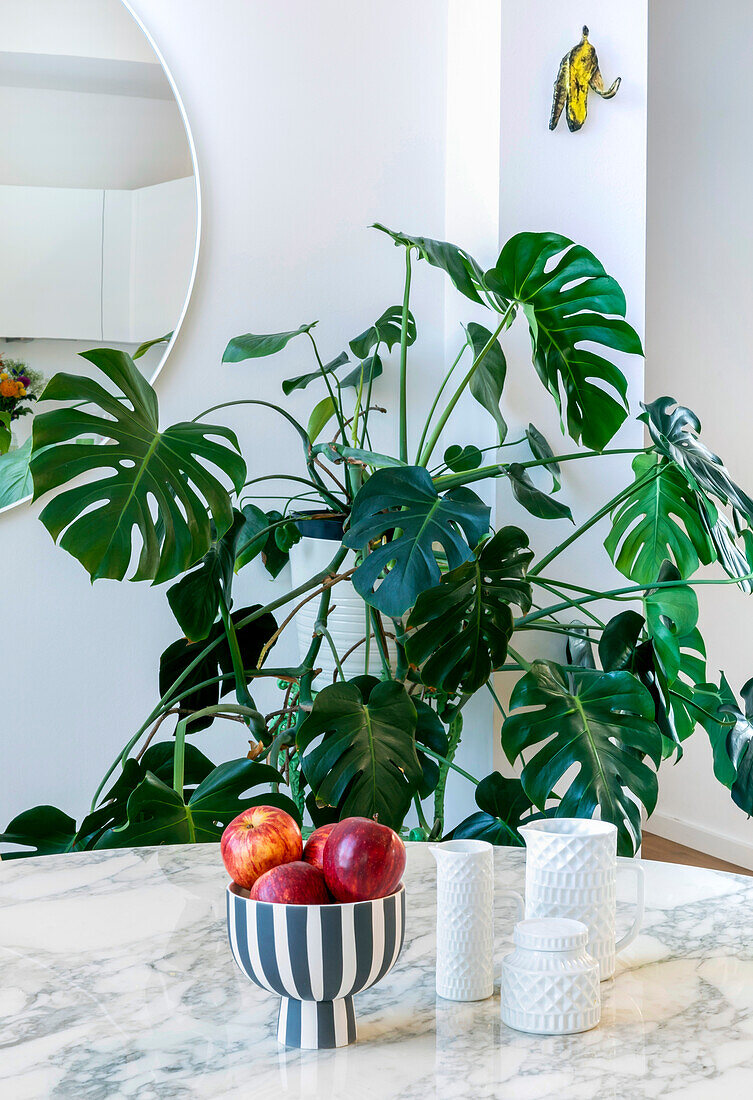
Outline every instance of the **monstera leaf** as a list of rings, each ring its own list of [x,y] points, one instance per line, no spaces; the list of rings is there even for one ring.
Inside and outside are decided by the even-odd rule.
[[[5,455],[9,450],[12,439],[10,413],[6,411],[0,411],[0,456]]]
[[[679,672],[681,659],[680,650],[680,640],[687,636],[695,629],[698,618],[698,601],[694,590],[690,586],[679,583],[675,586],[651,589],[644,594],[644,605],[648,632],[665,675],[671,684]],[[668,560],[662,564],[657,578],[659,582],[681,581],[680,573]]]
[[[617,825],[619,852],[629,855],[634,853],[640,839],[640,802],[650,815],[656,804],[658,789],[656,772],[643,761],[645,755],[658,767],[662,752],[662,737],[653,719],[654,705],[649,691],[629,672],[602,672],[587,669],[567,671],[552,662],[537,661],[517,684],[510,699],[511,714],[502,726],[502,745],[511,763],[526,753],[526,762],[520,777],[525,791],[539,809],[544,810],[551,795],[572,767],[576,769],[557,806],[556,816],[592,817],[598,809],[602,819]]]
[[[734,720],[734,725],[727,730],[725,742],[726,752],[735,774],[734,781],[731,786],[731,796],[733,801],[750,816],[753,812],[753,712],[753,679],[746,682],[741,691],[743,702],[742,710],[736,703],[725,702],[719,709],[719,714]],[[728,698],[732,693],[723,675],[720,688]]]
[[[664,560],[671,560],[684,578],[690,577],[698,567],[699,559],[706,565],[713,560],[714,554],[695,495],[676,466],[654,455],[640,454],[633,460],[636,489],[613,513],[611,530],[604,543],[617,568],[626,576],[640,585],[655,581]]]
[[[607,623],[599,643],[599,657],[605,671],[628,671],[634,674],[649,691],[654,701],[655,709],[655,720],[663,739],[663,756],[668,758],[674,751],[678,760],[682,757],[682,743],[693,733],[701,713],[697,707],[716,709],[706,683],[705,647],[699,631],[693,628],[686,636],[678,637],[679,666],[675,678],[670,682],[662,662],[657,655],[654,640],[645,636],[646,620],[634,610],[621,612]]]
[[[273,578],[277,577],[289,560],[289,551],[300,539],[301,535],[294,522],[282,523],[283,517],[282,513],[276,510],[264,511],[254,504],[245,504],[242,510],[245,522],[237,537],[235,568],[236,572],[260,554],[266,570]]]
[[[543,519],[556,519],[565,518],[574,523],[570,508],[566,505],[559,502],[536,487],[524,467],[517,463],[511,463],[506,469],[506,473],[511,485],[513,494],[518,501],[530,514]]]
[[[421,670],[423,684],[452,693],[459,689],[467,693],[474,693],[487,682],[492,672],[504,664],[509,640],[513,632],[513,616],[509,604],[515,604],[525,613],[531,606],[530,584],[525,580],[526,570],[533,556],[526,534],[516,527],[505,527],[478,548],[472,559],[443,576],[438,585],[420,594],[408,620],[408,628],[419,628],[407,641],[406,650],[409,661]]]
[[[423,745],[442,757],[446,757],[449,750],[448,736],[444,726],[435,711],[425,702],[419,699],[412,699],[417,715],[417,720],[415,734],[417,753],[422,773],[422,779],[418,789],[418,794],[421,799],[427,798],[437,787],[440,776],[439,764],[433,757],[422,751]]]
[[[551,446],[545,436],[530,422],[525,434],[532,452],[535,458],[542,461],[552,477],[553,483],[553,492],[557,492],[561,486],[560,476],[561,472],[560,465],[556,460]]]
[[[476,789],[475,799],[480,811],[469,816],[452,831],[452,839],[479,839],[498,846],[523,846],[524,842],[518,830],[524,819],[540,816],[532,813],[532,804],[519,779],[504,778],[499,772],[493,772],[480,781]]]
[[[283,777],[272,767],[245,759],[229,761],[218,766],[198,786],[188,800],[150,771],[128,797],[126,823],[106,830],[93,846],[98,849],[181,843],[206,843],[219,841],[225,826],[247,807],[254,805],[274,805],[284,810],[300,822],[300,815],[294,801],[287,796],[267,791],[250,795],[250,790],[261,785],[283,782]]]
[[[623,353],[642,354],[641,342],[635,330],[625,321],[626,305],[623,291],[591,252],[558,233],[519,233],[505,245],[494,268],[482,277],[487,287],[505,298],[520,304],[528,320],[532,341],[534,366],[540,378],[561,409],[561,392],[565,397],[567,429],[573,439],[601,451],[627,417],[627,382],[621,371],[603,355],[582,347],[585,342]]]
[[[234,520],[230,529],[220,538],[215,537],[209,549],[195,570],[185,575],[168,590],[167,596],[169,604],[188,641],[197,641],[207,637],[219,613],[220,599],[224,599],[226,606],[230,606],[236,551],[240,534],[246,528],[246,517],[241,513],[234,510]]]
[[[235,688],[232,659],[223,624],[219,621],[212,628],[206,639],[194,643],[182,638],[171,644],[161,655],[159,673],[159,690],[165,702],[186,711],[198,711],[217,704],[220,698]],[[246,616],[259,609],[256,605],[233,611],[230,617],[233,622],[244,668],[249,671],[255,668],[262,648],[277,630],[276,620],[269,612],[244,627],[237,626]],[[218,639],[218,643],[198,663],[174,691],[171,687],[179,677],[184,674],[210,643]],[[213,721],[212,715],[191,721],[190,731],[194,733],[209,727]],[[220,671],[227,677],[221,684],[204,682],[217,679]]]
[[[57,854],[71,851],[76,834],[76,822],[61,810],[48,804],[34,807],[19,814],[9,823],[5,831],[0,834],[0,843],[22,845],[24,849],[2,853],[2,861],[33,855]]]
[[[246,476],[235,433],[224,427],[195,423],[180,423],[159,431],[157,395],[126,353],[101,348],[82,355],[106,375],[124,396],[116,397],[91,378],[58,373],[44,389],[43,400],[87,402],[99,408],[101,415],[72,407],[55,409],[34,418],[32,469],[35,499],[83,475],[99,475],[56,495],[39,516],[55,540],[81,562],[93,578],[124,579],[132,557],[134,528],[139,530],[142,546],[133,580],[166,581],[185,571],[207,552],[212,542],[210,516],[220,538],[234,521],[228,490],[210,470],[211,465],[228,477],[238,492]],[[107,439],[105,444],[65,442],[89,432]]]
[[[384,343],[389,352],[401,340],[402,324],[402,306],[396,305],[390,307],[367,329],[349,342],[350,349],[357,359],[366,360],[372,350]],[[415,341],[417,336],[416,323],[412,313],[408,310],[407,325],[407,345],[411,346]]]
[[[421,787],[423,776],[416,749],[416,710],[403,684],[396,681],[378,682],[370,677],[359,677],[352,681],[329,685],[317,694],[311,712],[298,729],[297,742],[304,773],[318,803],[338,807],[340,817],[359,816],[374,818],[395,829],[400,828],[413,796]]]
[[[721,459],[707,448],[699,438],[701,427],[698,417],[689,409],[680,405],[672,397],[662,397],[651,403],[642,405],[644,412],[640,417],[648,426],[649,432],[657,449],[681,469],[692,487],[720,500],[725,505],[730,505],[753,524],[753,500],[738,486],[733,482]]]
[[[414,603],[419,594],[439,582],[440,568],[437,559],[437,545],[444,551],[449,569],[454,569],[471,556],[471,551],[488,530],[490,510],[476,494],[464,487],[451,490],[443,496],[439,495],[427,471],[423,467],[379,468],[356,495],[343,545],[352,549],[365,550],[373,540],[391,538],[369,554],[353,575],[354,586],[365,601],[391,617],[399,617]]]
[[[412,236],[391,230],[376,222],[372,227],[386,234],[399,246],[414,248],[421,259],[446,272],[457,289],[466,297],[478,304],[487,305],[480,295],[484,289],[484,279],[482,270],[477,261],[460,247],[446,242],[418,236]]]
[[[237,337],[230,340],[223,355],[223,363],[235,363],[254,358],[266,357],[277,353],[284,349],[291,340],[300,335],[308,333],[318,322],[301,325],[298,329],[280,333],[259,335],[249,333]]]
[[[489,412],[497,425],[500,445],[504,442],[507,434],[507,425],[500,411],[500,400],[503,392],[506,376],[506,360],[499,342],[495,341],[491,348],[475,371],[470,382],[470,391],[475,400]],[[492,338],[492,332],[475,322],[470,322],[467,327],[467,340],[476,359]]]
[[[32,440],[30,437],[26,442],[16,449],[0,455],[0,509],[12,504],[31,494],[33,490],[33,485],[30,467]]]
[[[335,372],[339,367],[349,362],[347,354],[343,351],[334,359],[321,368],[283,381],[282,386],[283,391],[287,397],[292,392],[299,389],[305,389],[311,383],[322,378],[323,374],[328,375]]]

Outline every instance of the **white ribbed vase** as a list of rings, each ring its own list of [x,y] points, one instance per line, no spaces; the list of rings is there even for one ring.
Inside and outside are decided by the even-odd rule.
[[[633,872],[637,880],[636,914],[631,928],[620,940],[616,940],[615,925],[616,918],[617,830],[613,824],[599,820],[552,818],[532,822],[520,828],[526,847],[526,918],[563,918],[583,922],[589,929],[588,951],[599,963],[601,981],[614,975],[617,953],[632,942],[640,931],[644,902],[644,882],[642,866],[634,860],[619,860],[620,864]]]
[[[437,940],[436,991],[440,997],[457,1001],[484,1000],[492,995],[494,984],[493,956],[494,936],[494,866],[492,844],[478,840],[454,840],[431,846],[430,850],[437,863]],[[513,898],[522,914],[523,900],[515,891],[499,890],[499,895]]]

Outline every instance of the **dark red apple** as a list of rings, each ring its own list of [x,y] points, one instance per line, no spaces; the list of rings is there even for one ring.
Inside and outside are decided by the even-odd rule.
[[[303,860],[323,871],[323,853],[326,842],[336,823],[331,823],[320,827],[311,833],[303,848]]]
[[[249,890],[260,876],[275,866],[301,860],[303,847],[301,831],[293,817],[277,807],[260,805],[249,807],[234,819],[224,830],[221,840],[221,853],[226,869],[235,883]]]
[[[323,873],[311,864],[301,861],[295,861],[275,866],[263,874],[254,884],[250,891],[251,899],[259,901],[303,905],[319,905],[331,903],[332,899],[326,885]]]
[[[335,899],[341,902],[351,902],[381,898],[393,892],[400,883],[406,864],[405,846],[399,836],[390,828],[367,818],[353,817],[337,823],[331,832],[324,849],[324,873],[327,886]]]

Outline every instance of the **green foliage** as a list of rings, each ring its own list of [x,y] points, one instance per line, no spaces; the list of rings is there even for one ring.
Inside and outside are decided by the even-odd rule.
[[[560,519],[565,518],[574,523],[570,508],[566,505],[561,503],[537,488],[524,468],[519,463],[512,463],[506,469],[506,473],[509,479],[515,499],[531,514],[542,519]]]
[[[508,644],[514,629],[511,603],[528,612],[531,605],[531,589],[524,576],[532,557],[526,534],[516,527],[505,527],[478,548],[470,561],[445,574],[438,585],[420,594],[408,620],[408,628],[419,628],[408,639],[406,649],[410,662],[419,669],[422,683],[452,693],[461,690],[466,693],[474,693],[488,681],[493,670],[501,668],[506,658]]]
[[[614,823],[618,830],[619,852],[632,856],[640,839],[640,804],[651,814],[655,806],[658,792],[657,773],[643,761],[646,757],[658,768],[662,751],[661,735],[654,721],[654,703],[647,689],[630,672],[603,672],[587,669],[568,671],[549,661],[536,661],[514,688],[510,703],[511,714],[502,726],[502,745],[511,764],[526,753],[521,779],[525,791],[537,807],[543,811],[567,772],[573,767],[577,769],[557,805],[556,816],[592,817],[598,808],[602,819]]]
[[[461,248],[450,243],[419,236],[410,236],[403,233],[393,231],[378,223],[372,227],[390,236],[397,246],[407,247],[415,249],[421,259],[446,272],[457,289],[466,297],[478,304],[487,304],[481,296],[484,289],[484,279],[482,269],[475,259]]]
[[[647,584],[657,579],[662,563],[666,560],[673,562],[683,577],[690,577],[698,568],[700,559],[705,565],[713,560],[714,552],[701,515],[696,497],[678,468],[655,454],[638,454],[633,461],[636,491],[628,497],[614,511],[612,528],[604,543],[617,568],[626,576],[640,584]]]
[[[498,846],[522,847],[525,843],[517,829],[528,820],[541,816],[533,813],[532,803],[519,779],[503,777],[500,773],[495,771],[481,780],[476,789],[475,799],[480,811],[469,816],[452,830],[452,839],[480,839]]]
[[[469,386],[472,395],[492,416],[497,426],[499,443],[504,443],[507,433],[507,425],[500,410],[500,402],[504,388],[507,370],[506,360],[499,341],[495,341],[491,348],[471,378]],[[492,332],[475,322],[470,322],[467,327],[467,338],[475,360],[492,338]]]
[[[230,529],[220,538],[215,537],[209,549],[195,569],[187,573],[168,590],[167,597],[170,607],[186,637],[190,641],[198,641],[207,637],[218,616],[221,598],[230,607],[236,554],[239,538],[246,528],[246,520],[243,514],[235,510],[233,523]]]
[[[30,468],[32,445],[32,440],[30,437],[26,442],[16,449],[0,455],[0,509],[18,502],[33,493],[33,483]]]
[[[338,808],[340,817],[355,816],[376,817],[382,823],[398,829],[414,795],[422,785],[423,775],[416,748],[416,709],[403,684],[395,681],[379,682],[370,677],[360,677],[352,681],[330,685],[317,694],[310,714],[299,727],[297,741],[304,772],[318,803]]]
[[[559,409],[564,428],[575,443],[600,453],[627,417],[627,383],[614,358],[641,352],[640,340],[626,320],[625,295],[590,251],[554,233],[517,233],[488,272],[458,245],[377,227],[404,252],[403,297],[325,363],[308,323],[288,332],[239,336],[226,346],[225,364],[272,356],[294,342],[312,358],[281,384],[286,397],[321,382],[306,416],[252,396],[231,404],[274,411],[298,435],[306,476],[272,470],[257,446],[250,481],[233,431],[194,420],[160,430],[156,395],[126,354],[101,348],[85,355],[110,383],[57,374],[43,395],[58,406],[36,418],[32,444],[0,457],[0,507],[25,494],[33,470],[35,496],[51,493],[41,517],[50,532],[96,578],[172,581],[167,598],[184,635],[160,657],[160,701],[114,760],[80,826],[60,810],[42,805],[17,816],[0,839],[23,849],[14,855],[156,843],[216,841],[226,823],[251,802],[273,802],[299,817],[304,805],[314,824],[357,813],[400,828],[415,801],[422,839],[444,832],[444,790],[451,769],[474,781],[455,763],[466,702],[501,669],[528,668],[514,689],[501,740],[508,758],[522,768],[520,780],[492,773],[476,785],[476,811],[450,834],[520,845],[519,825],[540,815],[599,816],[617,825],[620,852],[631,853],[639,842],[641,808],[654,809],[660,760],[676,755],[699,722],[710,737],[715,775],[745,811],[753,808],[753,680],[744,687],[742,708],[726,680],[709,682],[693,574],[715,560],[745,592],[753,591],[753,502],[701,440],[699,418],[669,397],[643,406],[652,445],[635,456],[632,482],[569,533],[532,568],[527,533],[513,526],[489,533],[490,508],[469,486],[506,476],[516,500],[536,519],[574,519],[558,495],[570,460],[600,461],[582,450],[559,454],[532,423],[521,440],[507,443],[505,333],[522,313],[530,331],[534,368]],[[415,259],[444,271],[460,294],[496,315],[490,328],[471,321],[453,365],[426,363],[418,387],[409,376],[418,327],[409,306]],[[323,520],[315,532],[333,539],[329,565],[289,592],[278,582],[267,605],[233,609],[234,574],[256,558],[278,579],[297,540],[315,533],[304,515]],[[321,656],[334,642],[341,583],[350,575],[364,605],[364,636],[350,648],[381,672],[321,686]],[[549,564],[610,514],[606,551],[634,588],[584,588],[550,576]],[[215,765],[191,742],[218,717],[238,719],[255,757]],[[277,633],[276,609],[284,630],[314,598],[317,623],[298,666],[270,669],[265,660]],[[450,417],[467,392],[494,420],[497,446],[454,442]],[[517,629],[544,631],[568,664],[526,660],[511,646]],[[397,431],[374,421],[388,386],[371,389],[399,347]],[[283,694],[268,715],[259,714],[248,687],[257,676],[272,676]],[[626,599],[635,603],[602,624],[590,607]],[[173,739],[143,747],[169,715],[178,716]],[[428,397],[425,423],[414,423],[415,397]],[[408,465],[408,442],[416,438],[418,465]],[[455,373],[468,346],[472,365]],[[272,481],[264,490],[255,500],[249,486]],[[434,794],[429,823],[421,803]],[[0,419],[0,452],[10,425]],[[444,463],[431,458],[442,442]],[[170,340],[171,333],[136,352]]]
[[[264,335],[255,335],[250,333],[231,339],[228,344],[223,355],[222,363],[236,363],[250,359],[270,356],[283,350],[291,340],[300,335],[308,333],[318,322],[301,325],[298,329],[286,332]]]
[[[389,352],[401,339],[402,306],[396,305],[390,307],[367,329],[349,342],[350,349],[357,359],[364,360],[369,356],[370,352],[381,344],[385,345]],[[411,346],[416,340],[417,332],[415,319],[409,310],[408,314],[407,337],[407,345]]]
[[[440,496],[423,466],[377,470],[359,492],[353,504],[350,527],[343,540],[344,546],[363,551],[376,539],[387,540],[368,554],[353,576],[353,583],[364,600],[389,616],[398,617],[410,608],[421,593],[439,581],[441,572],[437,557],[437,546],[441,546],[449,568],[453,569],[469,558],[472,550],[488,530],[490,509],[471,490],[461,487]]]
[[[101,411],[101,416],[73,407],[53,409],[34,418],[32,466],[35,500],[86,475],[99,475],[54,496],[39,516],[54,539],[82,563],[92,578],[124,579],[133,554],[133,530],[139,529],[142,550],[132,579],[159,582],[172,579],[199,561],[211,546],[211,521],[220,537],[233,524],[233,509],[227,488],[208,468],[214,466],[231,481],[237,492],[243,485],[246,470],[234,432],[225,427],[195,423],[178,423],[160,432],[157,395],[126,353],[103,348],[82,354],[125,395],[118,398],[90,377],[57,373],[44,390],[44,401],[91,403]],[[93,433],[109,441],[104,444],[71,442],[84,433]],[[153,519],[150,501],[156,505],[158,520]]]
[[[627,417],[627,383],[619,368],[603,356],[580,346],[584,343],[597,344],[608,350],[632,354],[642,354],[640,338],[625,320],[626,306],[623,291],[592,253],[565,237],[551,233],[519,233],[506,243],[494,267],[483,276],[487,288],[520,305],[528,321],[533,349],[533,364],[540,378],[561,409],[561,390],[565,397],[567,430],[572,439],[596,450],[603,449]]]
[[[245,809],[253,805],[276,805],[300,821],[296,805],[288,796],[268,792],[248,794],[253,788],[282,780],[282,776],[272,767],[245,759],[227,761],[214,769],[187,798],[151,772],[147,772],[143,779],[128,796],[125,823],[106,830],[94,844],[95,849],[127,847],[158,844],[218,842],[227,824]]]

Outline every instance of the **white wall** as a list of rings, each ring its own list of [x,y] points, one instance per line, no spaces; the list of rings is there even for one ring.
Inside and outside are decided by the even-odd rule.
[[[749,411],[753,394],[749,311],[753,290],[753,213],[750,202],[751,166],[749,102],[750,55],[753,48],[753,7],[745,0],[729,0],[720,7],[701,0],[662,0],[650,8],[647,331],[646,391],[648,399],[670,394],[695,411],[702,421],[704,441],[722,457],[735,479],[750,492],[753,487],[753,457],[749,442]],[[751,824],[713,777],[711,751],[701,728],[685,746],[684,760],[664,773],[657,813],[651,827],[663,835],[753,868],[753,832]],[[753,673],[753,602],[734,586],[699,589],[700,627],[707,641],[709,677],[714,679],[722,668],[736,692]],[[718,58],[723,69],[709,64],[710,52]]]
[[[504,4],[502,26],[502,77],[500,219],[502,241],[522,229],[559,232],[592,250],[626,291],[629,321],[642,335],[644,324],[647,0],[604,0],[583,6],[551,0],[538,0],[532,4]],[[577,450],[561,433],[556,407],[532,370],[527,326],[521,317],[506,340],[508,367],[505,408],[510,440],[520,438],[530,420],[544,433],[558,454]],[[580,131],[570,134],[563,116],[554,132],[548,130],[553,85],[561,56],[579,41],[582,22],[588,24],[606,84],[621,75],[623,81],[614,99],[606,102],[590,94],[588,119]],[[576,522],[581,523],[632,479],[629,455],[566,463],[560,499],[570,504]],[[597,586],[620,581],[602,545],[609,526],[602,521],[545,571],[551,577]],[[570,533],[568,520],[535,520],[516,503],[507,484],[499,483],[497,522],[517,523],[532,534],[532,544],[539,558]],[[638,413],[643,391],[642,361],[624,355],[618,362],[629,380],[630,411]],[[530,655],[564,657],[561,643],[551,635],[537,635],[520,647]],[[642,427],[628,420],[610,447],[642,447]],[[533,479],[548,491],[552,480],[542,472]],[[510,693],[512,677],[502,677],[501,692]],[[498,767],[506,767],[496,740]]]

